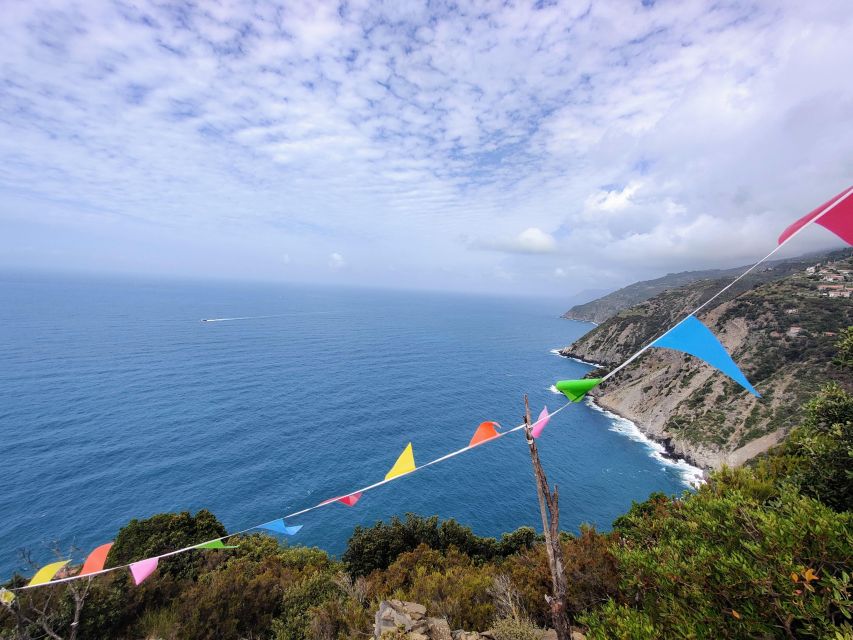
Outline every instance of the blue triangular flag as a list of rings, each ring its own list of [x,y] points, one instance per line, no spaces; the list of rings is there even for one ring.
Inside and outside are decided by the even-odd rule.
[[[722,345],[708,328],[691,314],[666,334],[653,342],[651,346],[671,349],[684,352],[703,360],[727,375],[757,397],[761,397],[749,382]]]
[[[291,536],[295,535],[302,527],[302,525],[288,526],[285,523],[283,519],[278,519],[258,526],[257,528],[261,528]]]

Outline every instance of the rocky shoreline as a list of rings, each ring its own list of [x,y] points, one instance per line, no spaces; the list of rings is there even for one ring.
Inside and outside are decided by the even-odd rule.
[[[665,458],[674,463],[682,460],[695,468],[702,470],[704,479],[711,468],[703,464],[701,460],[694,458],[691,451],[676,447],[672,437],[663,435],[657,434],[644,427],[641,423],[620,412],[620,408],[609,403],[602,397],[591,393],[590,402],[599,408],[630,422],[647,438],[663,447]]]
[[[636,416],[631,416],[622,406],[607,400],[606,395],[600,392],[594,391],[589,394],[590,401],[595,407],[613,414],[633,424],[646,438],[662,447],[664,452],[661,456],[673,463],[683,461],[692,466],[703,471],[703,479],[714,465],[709,465],[701,456],[697,456],[689,447],[685,447],[683,443],[676,443],[672,437],[667,434],[657,433],[643,424],[643,420],[638,420]],[[616,365],[605,363],[593,362],[583,358],[580,354],[574,353],[566,349],[556,350],[560,356],[600,369],[606,369]]]

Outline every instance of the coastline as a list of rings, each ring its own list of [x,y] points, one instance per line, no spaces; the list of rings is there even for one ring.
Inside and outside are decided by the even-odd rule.
[[[564,352],[560,349],[551,349],[550,352],[555,355],[575,361],[585,365],[597,368],[604,368],[608,366],[606,365],[586,360],[582,358],[575,355],[570,355]]]
[[[585,401],[588,406],[610,418],[612,422],[610,429],[646,446],[650,452],[650,456],[666,466],[677,469],[686,485],[695,488],[707,481],[705,469],[679,454],[672,449],[668,440],[658,439],[646,431],[637,423],[609,408],[603,407],[595,397],[587,394]]]
[[[646,446],[650,453],[651,457],[659,461],[663,465],[675,468],[679,471],[685,484],[694,488],[705,482],[705,468],[689,457],[676,451],[669,439],[659,438],[646,430],[638,423],[623,415],[591,394],[585,397],[587,405],[611,419],[611,425],[610,429]],[[608,365],[586,360],[563,349],[551,349],[550,352],[560,357],[566,358],[594,368],[607,368]],[[553,393],[561,393],[552,385],[550,389]]]

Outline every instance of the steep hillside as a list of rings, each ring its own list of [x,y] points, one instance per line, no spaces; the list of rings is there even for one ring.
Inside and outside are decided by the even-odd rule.
[[[747,267],[738,267],[733,269],[719,270],[691,271],[668,274],[660,278],[635,283],[591,301],[573,306],[562,316],[568,319],[594,322],[600,324],[623,310],[645,301],[668,290],[673,290],[698,282],[712,282],[719,279],[733,278],[744,271]],[[739,293],[750,289],[760,284],[777,280],[801,271],[821,260],[836,260],[851,255],[851,250],[842,250],[825,254],[806,256],[796,258],[770,262],[756,270],[737,284],[732,293]]]
[[[814,380],[835,380],[850,388],[853,377],[831,364],[838,332],[853,323],[853,300],[841,296],[853,289],[853,259],[847,258],[818,265],[811,274],[804,271],[721,298],[700,314],[700,319],[713,330],[763,397],[757,400],[723,375],[685,354],[654,348],[595,392],[599,404],[636,422],[646,433],[667,444],[672,451],[705,468],[739,464],[776,444],[798,419],[803,400],[814,391]],[[720,289],[727,281],[703,281],[675,290],[666,291],[638,305],[623,310],[560,353],[601,364],[606,369],[619,363]]]

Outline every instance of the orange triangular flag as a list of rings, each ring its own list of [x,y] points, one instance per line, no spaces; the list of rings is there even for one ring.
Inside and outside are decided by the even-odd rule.
[[[480,424],[472,438],[468,446],[471,447],[496,437],[499,435],[495,428],[500,426],[497,422],[487,421]]]
[[[108,554],[114,543],[110,542],[102,545],[93,550],[87,558],[79,575],[81,576],[95,573],[103,571]]]

